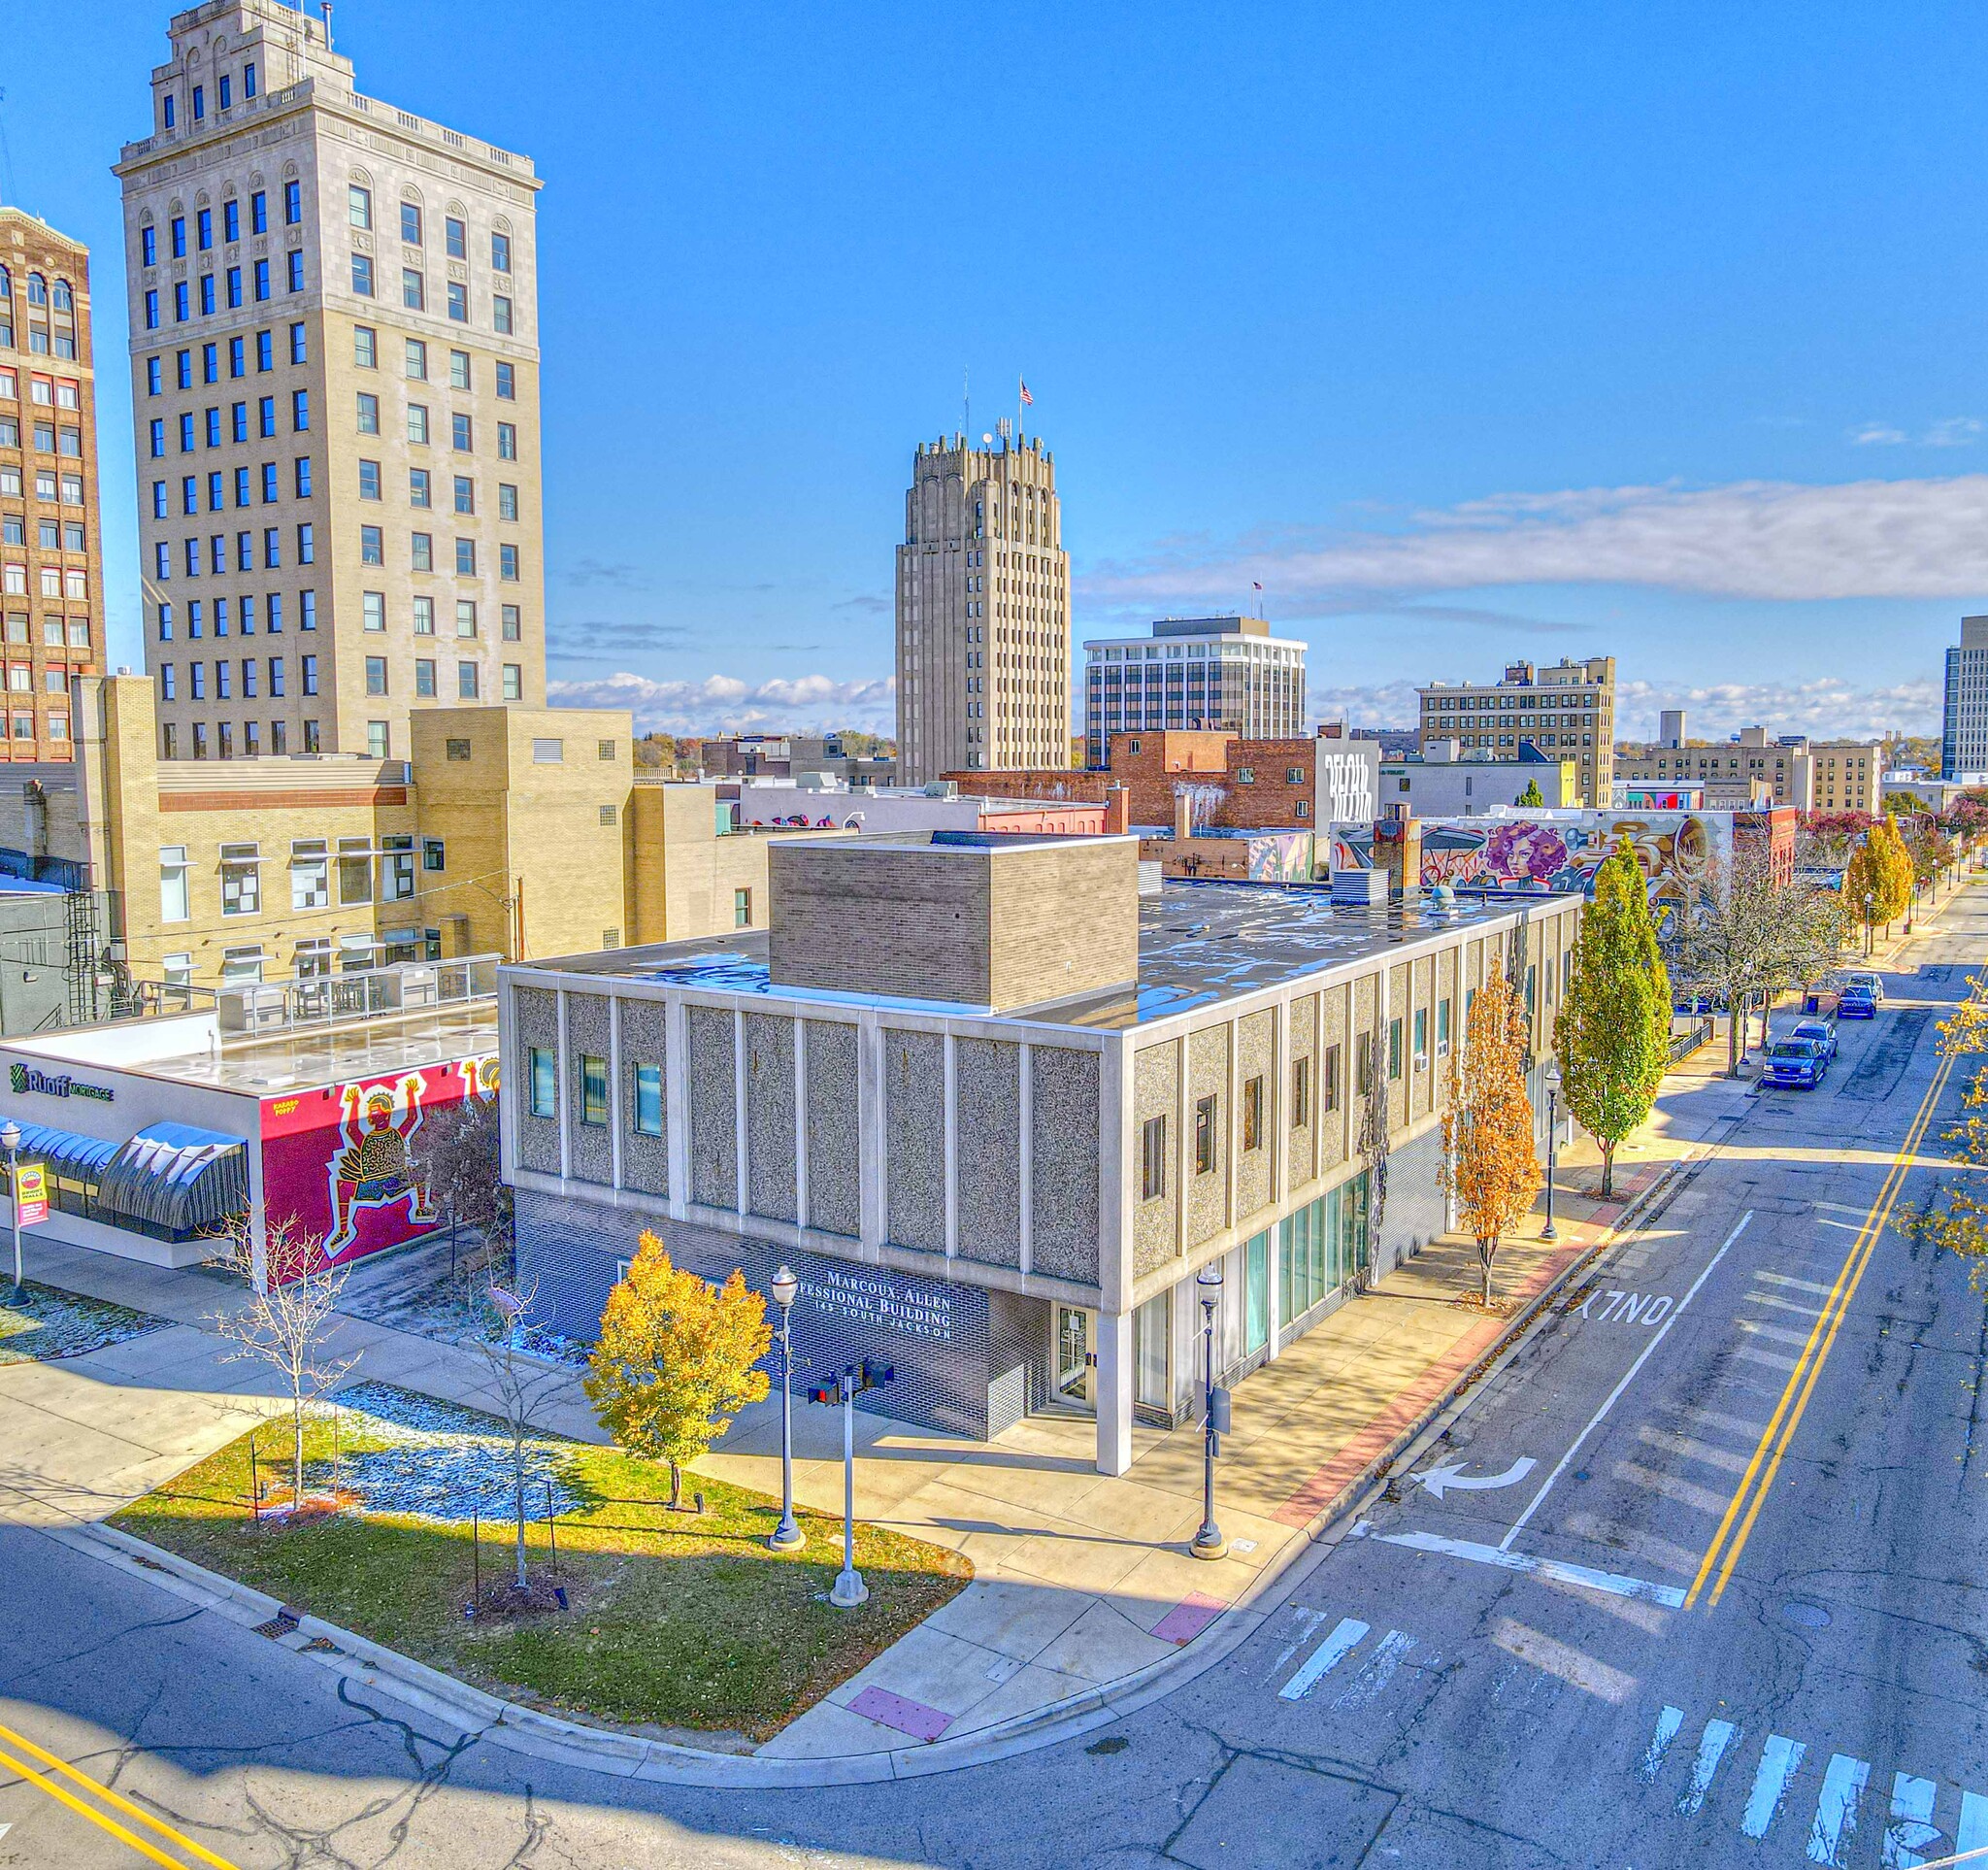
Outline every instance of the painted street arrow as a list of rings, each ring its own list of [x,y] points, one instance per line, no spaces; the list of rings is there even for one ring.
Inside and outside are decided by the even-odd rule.
[[[1522,1481],[1538,1465],[1534,1457],[1520,1456],[1500,1475],[1476,1478],[1467,1477],[1461,1472],[1465,1463],[1460,1459],[1451,1459],[1409,1478],[1422,1486],[1431,1496],[1441,1500],[1446,1490],[1481,1490],[1505,1487]]]

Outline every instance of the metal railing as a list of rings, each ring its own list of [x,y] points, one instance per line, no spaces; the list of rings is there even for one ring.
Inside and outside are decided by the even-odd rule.
[[[495,997],[500,954],[486,954],[447,961],[412,961],[356,971],[305,977],[282,983],[248,984],[219,987],[214,995],[221,1036],[257,1036],[353,1019],[394,1015]]]

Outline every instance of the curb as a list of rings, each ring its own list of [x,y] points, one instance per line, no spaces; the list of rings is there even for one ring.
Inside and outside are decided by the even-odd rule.
[[[1178,1651],[1118,1680],[1066,1697],[953,1742],[812,1759],[717,1752],[607,1729],[509,1701],[114,1527],[94,1522],[45,1529],[50,1537],[275,1640],[342,1678],[385,1692],[431,1718],[509,1751],[583,1770],[654,1783],[741,1789],[796,1789],[885,1782],[984,1765],[1073,1738],[1124,1718],[1184,1686],[1222,1661],[1261,1627],[1275,1603],[1286,1597],[1328,1557],[1344,1534],[1337,1528],[1403,1465],[1412,1464],[1468,1406],[1484,1375],[1522,1349],[1565,1288],[1681,1186],[1710,1151],[1701,1143],[1701,1152],[1670,1162],[1607,1229],[1511,1317],[1498,1340],[1302,1527],[1282,1561],[1265,1568],[1234,1605]]]

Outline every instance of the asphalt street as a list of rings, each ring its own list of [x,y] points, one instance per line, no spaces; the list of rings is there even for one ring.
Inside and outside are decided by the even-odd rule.
[[[1119,1725],[992,1766],[903,1783],[796,1793],[672,1790],[546,1766],[475,1740],[449,1748],[282,1649],[23,1528],[0,1536],[0,1864],[82,1866],[203,1860],[128,1814],[152,1860],[60,1802],[64,1777],[17,1742],[47,1749],[228,1865],[625,1866],[823,1864],[1311,1866],[1910,1866],[1988,1844],[1988,1610],[1980,1553],[1988,1489],[1979,1398],[1988,1319],[1962,1267],[1905,1240],[1884,1219],[1927,1199],[1939,1129],[1954,1114],[1968,1069],[1940,1069],[1932,1029],[1988,952],[1988,901],[1945,905],[1873,1023],[1843,1028],[1841,1056],[1818,1091],[1764,1091],[1641,1232],[1617,1249],[1471,1400],[1441,1451],[1374,1504],[1247,1644],[1188,1686]]]

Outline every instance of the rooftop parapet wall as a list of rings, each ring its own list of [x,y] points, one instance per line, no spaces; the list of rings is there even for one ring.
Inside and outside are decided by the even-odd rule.
[[[1129,838],[1045,838],[974,834],[956,841],[942,832],[929,842],[907,837],[786,843],[770,852],[772,902],[770,959],[772,981],[785,986],[951,1002],[1001,1011],[1097,992],[1134,981],[1138,972],[1137,842]]]

